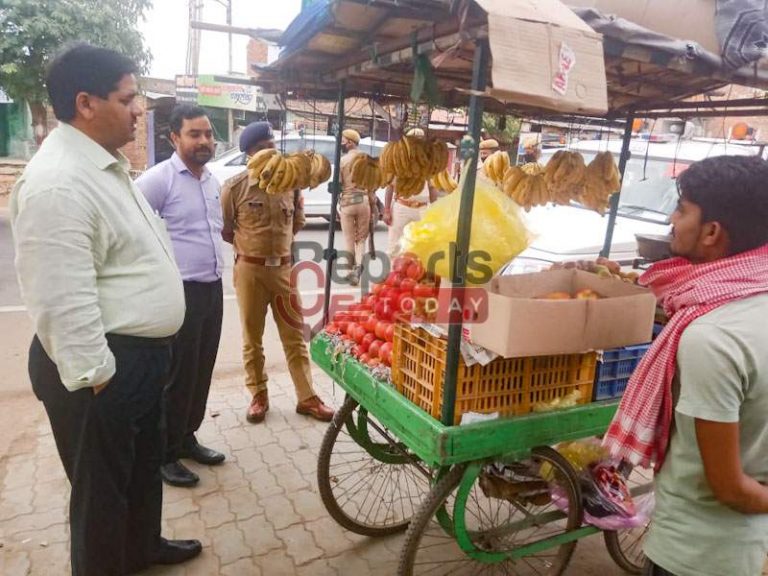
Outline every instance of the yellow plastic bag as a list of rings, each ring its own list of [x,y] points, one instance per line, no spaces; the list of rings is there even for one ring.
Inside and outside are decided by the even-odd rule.
[[[530,237],[520,216],[518,205],[491,184],[478,178],[475,189],[467,279],[467,284],[480,284],[488,282],[491,276],[528,246]],[[409,224],[405,227],[401,244],[403,251],[414,253],[428,269],[444,278],[451,278],[450,262],[452,258],[451,244],[456,243],[461,194],[454,193],[440,199],[428,208],[421,220]],[[456,192],[463,189],[463,179]]]

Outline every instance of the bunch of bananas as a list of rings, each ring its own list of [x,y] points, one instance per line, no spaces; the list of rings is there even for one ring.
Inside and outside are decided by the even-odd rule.
[[[380,167],[383,174],[382,181],[386,185],[397,177],[396,193],[397,197],[406,198],[418,194],[423,190],[426,180],[445,170],[448,160],[448,148],[444,142],[416,137],[404,136],[399,140],[388,143],[382,152],[380,158]]]
[[[451,193],[458,187],[458,183],[452,177],[447,170],[443,170],[431,178],[430,182],[433,187],[444,192]]]
[[[582,155],[577,152],[558,151],[550,160],[543,170],[539,170],[540,165],[527,164],[521,167],[513,166],[506,170],[502,183],[502,191],[528,211],[534,206],[552,203],[568,205],[573,199],[603,215],[608,207],[610,196],[620,189],[620,175],[611,152],[600,152],[587,167]]]
[[[321,154],[313,153],[311,157],[310,188],[315,188],[320,184],[325,182],[331,178],[331,165],[328,159]]]
[[[327,180],[330,175],[330,163],[321,155],[315,154],[311,151],[294,153],[284,156],[275,148],[260,150],[250,159],[247,166],[251,179],[259,182],[259,187],[270,194],[279,194],[289,191],[317,186],[318,182]],[[316,163],[323,168],[322,180],[316,176],[315,169]]]
[[[351,167],[352,180],[357,187],[367,191],[370,193],[386,185],[384,182],[384,176],[379,164],[379,160],[363,153],[359,153],[352,162]]]
[[[580,201],[586,206],[604,215],[608,207],[610,196],[621,188],[620,174],[611,153],[606,151],[598,154],[586,168],[584,190]]]
[[[584,192],[584,184],[586,169],[584,158],[580,153],[561,150],[553,155],[546,167],[544,174],[551,193],[549,200],[557,204],[568,205],[572,200],[579,200]]]
[[[492,154],[485,159],[482,166],[485,175],[498,185],[502,183],[506,172],[510,166],[510,161],[509,156],[506,152],[498,151]]]
[[[544,166],[536,162],[530,162],[522,165],[521,168],[526,174],[532,175],[536,175],[541,174],[545,172]]]

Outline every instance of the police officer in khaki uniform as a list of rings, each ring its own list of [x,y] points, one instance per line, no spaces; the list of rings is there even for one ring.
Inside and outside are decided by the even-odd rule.
[[[347,129],[342,131],[341,144],[344,153],[340,162],[340,171],[341,193],[339,198],[341,227],[345,240],[348,257],[355,260],[352,263],[352,271],[346,280],[352,285],[358,285],[363,268],[362,264],[367,240],[370,233],[370,223],[372,218],[377,219],[375,194],[366,192],[354,183],[352,177],[352,165],[357,155],[364,153],[358,149],[360,138],[359,132],[352,129]]]
[[[291,284],[291,247],[294,235],[305,225],[303,206],[298,193],[268,194],[258,187],[258,181],[252,181],[247,171],[225,182],[221,197],[223,213],[223,238],[234,245],[235,258],[234,281],[239,306],[243,338],[243,352],[247,386],[252,395],[252,400],[247,412],[247,421],[254,423],[263,421],[269,408],[264,352],[262,342],[267,311],[271,307],[298,399],[296,411],[323,421],[330,421],[335,413],[320,400],[313,389],[309,357],[303,336],[303,318],[295,303],[299,302],[299,292]],[[253,122],[244,129],[239,142],[240,148],[250,157],[260,150],[275,147],[271,125],[267,122]]]

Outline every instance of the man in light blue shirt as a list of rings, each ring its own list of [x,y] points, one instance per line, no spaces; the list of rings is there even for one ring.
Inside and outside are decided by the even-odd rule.
[[[221,277],[223,269],[222,242],[222,212],[219,197],[219,184],[204,165],[212,158],[214,142],[211,123],[202,108],[182,103],[173,110],[170,119],[171,138],[176,150],[172,157],[148,170],[136,182],[155,212],[165,221],[173,246],[173,250],[184,282],[186,313],[184,323],[173,345],[171,379],[165,391],[166,409],[166,444],[165,461],[161,471],[165,482],[174,486],[191,487],[199,482],[199,477],[180,462],[179,458],[188,458],[207,465],[220,464],[226,458],[223,454],[199,444],[195,435],[203,420],[221,333],[223,298]]]

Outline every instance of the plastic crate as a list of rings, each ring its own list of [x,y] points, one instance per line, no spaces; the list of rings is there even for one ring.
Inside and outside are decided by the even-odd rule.
[[[516,358],[498,358],[484,366],[478,364],[468,367],[460,357],[458,372],[454,423],[458,424],[464,412],[491,413],[496,412],[507,415],[519,415],[531,412],[536,403],[549,401],[566,396],[577,389],[582,394],[578,403],[587,403],[591,401],[596,363],[596,353]],[[441,416],[447,352],[447,341],[404,323],[396,323],[393,348],[392,380],[396,389],[415,404],[437,419]]]
[[[644,344],[603,351],[602,360],[597,362],[594,390],[594,400],[602,400],[620,397],[623,393],[629,380],[637,365],[651,345]]]

